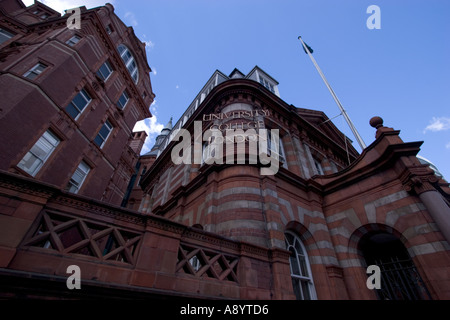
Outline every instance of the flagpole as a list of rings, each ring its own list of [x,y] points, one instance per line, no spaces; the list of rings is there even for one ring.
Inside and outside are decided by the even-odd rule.
[[[351,130],[362,150],[363,150],[367,147],[366,146],[362,138],[356,129],[356,128],[347,114],[344,108],[337,97],[321,70],[311,53],[308,47],[303,41],[300,35],[298,38],[300,40],[305,51],[308,55],[313,63],[322,79],[327,87],[340,110]]]

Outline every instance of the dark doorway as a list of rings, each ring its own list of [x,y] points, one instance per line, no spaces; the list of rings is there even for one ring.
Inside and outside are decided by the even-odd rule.
[[[359,246],[367,265],[377,265],[381,271],[381,289],[375,289],[377,295],[380,300],[430,300],[431,296],[426,287],[404,245],[396,236],[385,232],[373,232],[362,237],[360,241]]]

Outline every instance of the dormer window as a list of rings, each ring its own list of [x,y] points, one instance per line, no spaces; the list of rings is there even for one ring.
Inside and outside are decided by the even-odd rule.
[[[124,45],[122,44],[118,46],[118,51],[130,74],[135,83],[139,82],[138,81],[138,69],[137,64],[135,59],[128,48]]]
[[[265,87],[273,93],[275,94],[275,92],[273,84],[271,83],[266,79],[260,76],[259,77],[259,82]]]
[[[46,19],[49,17],[49,14],[42,11],[38,9],[37,9],[33,11],[33,15],[34,14],[40,17],[40,18],[45,20]]]

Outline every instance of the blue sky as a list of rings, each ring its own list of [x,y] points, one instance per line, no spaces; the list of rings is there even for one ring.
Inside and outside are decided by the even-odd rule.
[[[314,51],[314,56],[366,144],[373,143],[375,131],[368,123],[372,116],[382,116],[385,125],[401,131],[400,136],[405,142],[424,141],[420,155],[432,161],[449,181],[450,177],[450,73],[450,18],[450,1],[438,0],[369,0],[318,0],[314,1],[284,0],[169,0],[136,1],[113,0],[115,12],[126,24],[133,27],[137,36],[148,44],[147,51],[149,64],[153,70],[151,78],[156,100],[151,109],[155,117],[142,125],[150,134],[146,147],[150,149],[158,132],[171,116],[177,120],[216,69],[228,74],[236,67],[247,74],[256,64],[278,81],[281,98],[293,106],[324,111],[331,118],[339,114],[338,108],[307,55],[303,51],[297,36],[301,36]],[[43,2],[59,10],[84,5],[89,8],[105,4],[97,0],[48,0]],[[365,24],[370,15],[366,11],[370,5],[377,5],[381,11],[381,29],[369,30]],[[356,148],[360,149],[341,115],[332,121],[353,140]]]

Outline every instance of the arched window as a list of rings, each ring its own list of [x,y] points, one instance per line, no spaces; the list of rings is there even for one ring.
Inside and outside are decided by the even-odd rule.
[[[316,299],[315,291],[312,277],[308,257],[305,248],[301,240],[296,234],[286,230],[285,234],[286,248],[291,253],[290,258],[290,265],[292,282],[295,295],[298,300],[312,300]]]
[[[137,83],[138,79],[138,69],[137,64],[135,59],[128,48],[124,45],[122,44],[118,46],[118,51],[130,74],[135,83]]]

